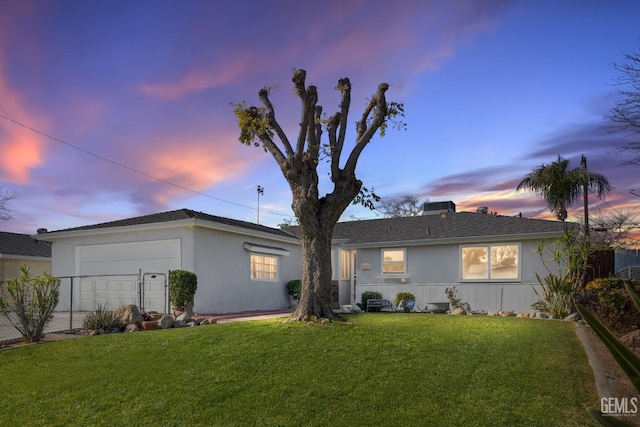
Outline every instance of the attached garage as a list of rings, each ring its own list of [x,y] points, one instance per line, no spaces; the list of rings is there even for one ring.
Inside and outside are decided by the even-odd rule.
[[[179,239],[151,241],[79,246],[76,247],[77,276],[100,275],[129,274],[137,273],[140,269],[144,272],[155,272],[166,273],[170,270],[181,269],[181,243]]]
[[[181,239],[170,239],[153,241],[76,246],[76,270],[79,277],[79,288],[77,292],[81,311],[90,311],[100,306],[112,309],[138,300],[139,305],[150,311],[166,311],[166,280],[168,271],[181,269]]]
[[[52,275],[63,278],[58,310],[94,310],[99,304],[111,310],[121,305],[134,303],[148,310],[162,311],[169,310],[166,303],[168,271],[180,269],[196,273],[198,281],[194,310],[199,313],[217,313],[252,310],[268,310],[288,308],[292,302],[286,290],[287,281],[301,278],[300,240],[283,230],[181,208],[175,211],[165,212],[57,231],[45,231],[32,237],[52,243]],[[273,277],[255,277],[250,258],[266,250],[274,259]]]

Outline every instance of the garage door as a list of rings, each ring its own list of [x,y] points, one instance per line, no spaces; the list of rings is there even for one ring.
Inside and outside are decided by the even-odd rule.
[[[98,305],[111,309],[126,304],[132,304],[139,300],[139,271],[143,273],[146,282],[153,283],[146,280],[148,273],[160,273],[167,274],[169,270],[181,269],[181,246],[179,238],[170,240],[82,246],[76,247],[76,262],[78,275],[82,277],[78,296],[82,310],[95,310]],[[158,303],[159,307],[145,307],[146,309],[160,311],[163,307],[161,298]],[[154,297],[154,293],[148,292],[147,296]]]

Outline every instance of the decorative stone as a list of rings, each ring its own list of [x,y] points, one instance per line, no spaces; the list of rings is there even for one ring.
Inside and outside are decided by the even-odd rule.
[[[114,312],[114,317],[120,320],[121,323],[125,325],[131,324],[135,324],[141,327],[144,320],[143,316],[140,313],[136,305],[125,305],[117,308]]]
[[[564,318],[565,321],[577,321],[581,319],[581,317],[579,313],[576,312],[569,315]]]
[[[362,312],[361,308],[357,305],[353,305],[349,306],[351,312],[356,313],[360,313]]]
[[[208,318],[205,318],[205,319],[201,321],[200,325],[210,325],[211,323]]]
[[[517,314],[511,311],[503,311],[501,314],[501,316],[506,317],[515,317],[516,315]]]
[[[517,317],[522,318],[529,318],[530,316],[530,314],[528,313],[522,312],[517,314]]]
[[[161,329],[165,329],[172,328],[174,324],[174,320],[172,316],[168,314],[166,314],[162,316],[158,322],[159,326]]]
[[[552,319],[559,319],[557,318],[559,317],[554,314],[550,314],[552,315],[548,315],[547,318]]]
[[[186,311],[176,317],[176,321],[181,321],[186,323],[190,321],[192,318],[188,312],[189,311]]]
[[[461,315],[466,314],[465,310],[463,308],[459,307],[455,309],[449,314],[454,315]]]
[[[148,321],[144,321],[142,325],[143,329],[146,330],[155,330],[159,328],[159,321],[157,320],[150,320]]]
[[[190,321],[192,322],[189,322],[188,321],[187,326],[192,327],[194,327],[198,325],[195,321]]]
[[[177,320],[173,323],[173,327],[176,328],[186,327],[187,325],[187,323],[181,320]]]
[[[490,310],[487,312],[487,316],[498,316],[498,312]]]
[[[136,332],[140,330],[138,326],[135,324],[128,324],[125,328],[125,332]]]

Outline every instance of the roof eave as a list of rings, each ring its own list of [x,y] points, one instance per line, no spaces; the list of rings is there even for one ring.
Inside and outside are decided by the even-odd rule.
[[[502,235],[492,235],[472,236],[447,238],[410,240],[359,242],[351,243],[347,242],[339,246],[351,249],[360,248],[383,247],[418,246],[432,246],[448,244],[454,244],[473,243],[471,244],[514,241],[521,240],[540,240],[560,238],[564,233],[559,231],[557,232],[531,233],[508,234]]]

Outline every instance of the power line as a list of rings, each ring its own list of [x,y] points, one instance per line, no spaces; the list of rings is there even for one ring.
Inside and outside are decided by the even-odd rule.
[[[55,137],[4,115],[0,112],[0,117],[4,118],[4,119],[40,135],[81,152],[85,154],[140,175],[145,177],[192,193],[232,205],[249,209],[286,217],[291,217],[291,215],[273,211],[257,209],[253,207],[230,201],[207,194],[161,178],[156,177],[152,175],[97,154]]]

